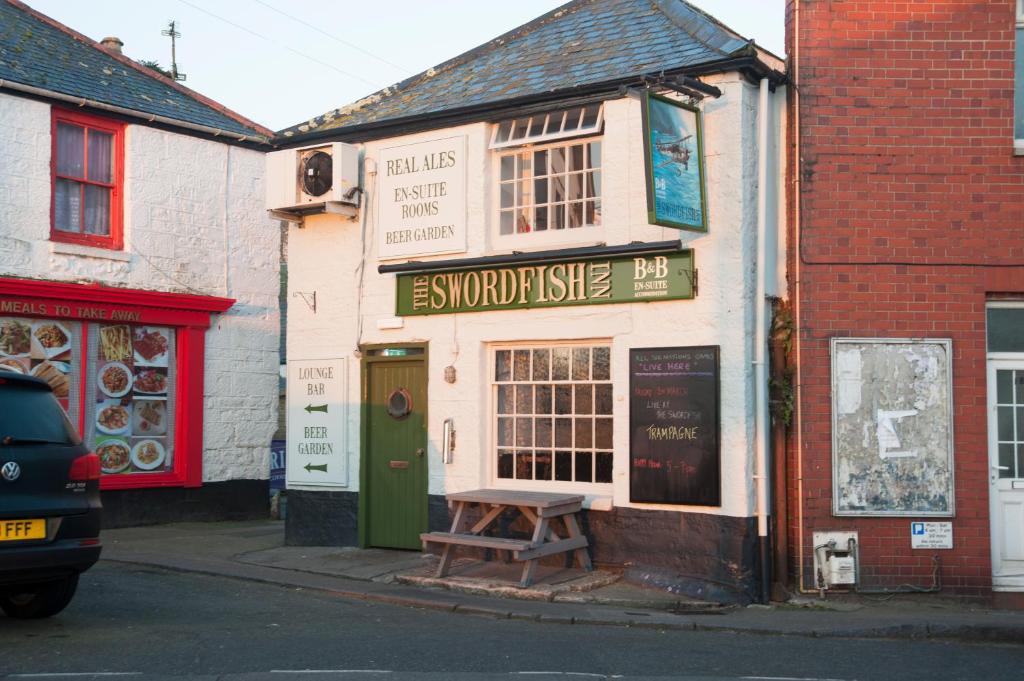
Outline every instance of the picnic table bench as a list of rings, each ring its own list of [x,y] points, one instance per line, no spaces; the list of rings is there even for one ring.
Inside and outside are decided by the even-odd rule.
[[[525,561],[519,586],[525,587],[531,585],[537,559],[560,553],[574,552],[580,567],[588,571],[593,569],[587,550],[588,542],[580,531],[575,514],[581,510],[584,497],[580,495],[493,489],[482,489],[446,495],[447,500],[456,505],[450,532],[427,532],[420,535],[425,548],[431,544],[439,544],[444,546],[437,572],[438,577],[444,577],[450,569],[456,546],[468,546],[509,551],[515,561]],[[532,538],[527,540],[482,535],[506,510],[516,508],[533,526]],[[483,516],[468,529],[463,529],[467,507],[474,504],[480,505]],[[560,519],[564,525],[566,537],[559,535],[552,526],[552,520]]]

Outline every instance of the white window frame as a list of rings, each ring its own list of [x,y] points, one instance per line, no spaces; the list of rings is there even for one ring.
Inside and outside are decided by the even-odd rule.
[[[574,137],[541,144],[523,144],[495,149],[492,153],[492,196],[493,206],[491,212],[492,227],[490,231],[492,251],[529,251],[569,245],[579,246],[604,244],[609,242],[606,221],[603,216],[607,205],[605,175],[605,139],[603,135],[592,135],[583,137]],[[601,190],[595,198],[602,207],[600,224],[575,228],[551,229],[501,235],[501,157],[529,150],[532,152],[587,143],[601,142],[601,164],[596,170],[600,175]]]
[[[985,309],[986,319],[985,337],[986,359],[991,360],[1007,359],[1016,360],[1020,360],[1024,353],[1016,352],[997,351],[993,352],[987,350],[988,344],[987,310],[993,308],[1012,308],[1019,309],[1024,308],[1024,300],[991,300],[986,303]]]
[[[614,399],[615,353],[611,338],[579,340],[541,340],[510,342],[495,342],[487,346],[487,423],[488,441],[486,469],[489,483],[498,488],[528,491],[553,491],[582,494],[594,498],[611,498],[616,467],[615,442],[617,425],[616,403]],[[497,428],[498,386],[496,372],[496,353],[500,350],[589,347],[602,346],[609,348],[609,382],[613,387],[612,418],[612,469],[613,481],[605,483],[550,480],[528,480],[498,477],[498,435]],[[553,381],[537,381],[536,383],[553,383]],[[567,383],[582,383],[570,379]],[[553,457],[552,468],[556,464]]]
[[[1016,5],[1015,39],[1014,52],[1014,60],[1016,63],[1016,55],[1018,50],[1024,50],[1024,46],[1019,43],[1024,42],[1024,0],[1017,0]],[[1024,87],[1024,73],[1015,73],[1014,78],[1014,103],[1021,96],[1020,92]],[[1017,138],[1015,129],[1014,150],[1014,155],[1024,156],[1024,136]],[[1022,112],[1017,111],[1014,107],[1014,121]]]
[[[557,111],[501,121],[493,125],[489,148],[493,150],[581,137],[600,135],[603,128],[603,103],[599,103],[595,122],[587,126],[583,125],[587,109],[596,105],[592,104]],[[564,130],[570,113],[579,109],[576,127],[570,130]],[[510,137],[506,140],[498,141],[499,132],[502,126],[511,123]],[[512,136],[524,121],[523,136]],[[538,119],[541,115],[545,117],[542,125]]]

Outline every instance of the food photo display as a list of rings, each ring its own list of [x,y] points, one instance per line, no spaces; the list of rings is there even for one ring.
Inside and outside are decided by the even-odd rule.
[[[47,382],[65,411],[74,416],[71,406],[72,387],[78,380],[77,359],[73,357],[73,349],[76,338],[77,325],[53,320],[37,320],[25,318],[3,317],[0,321],[0,372],[7,371],[35,376]]]
[[[171,388],[173,373],[173,330],[166,327],[118,325],[97,325],[95,364],[95,444],[103,473],[109,475],[168,471],[172,466],[172,429],[169,422],[173,414],[173,394]]]

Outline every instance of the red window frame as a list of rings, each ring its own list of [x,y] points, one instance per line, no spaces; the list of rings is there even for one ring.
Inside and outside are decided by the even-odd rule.
[[[205,336],[213,313],[224,313],[235,303],[234,299],[206,296],[121,289],[92,284],[73,284],[6,278],[0,278],[0,316],[33,317],[82,322],[82,370],[79,377],[81,394],[79,421],[80,434],[84,436],[85,428],[86,362],[87,324],[110,322],[117,315],[130,324],[173,326],[176,336],[177,372],[174,441],[175,452],[172,470],[166,472],[102,476],[100,489],[119,489],[169,487],[200,487],[202,483],[204,397]],[[137,315],[125,320],[125,314]]]
[[[124,123],[83,113],[54,108],[52,112],[50,173],[51,179],[50,240],[85,245],[115,250],[123,250],[123,242]],[[57,172],[57,123],[64,123],[108,133],[113,136],[112,162],[112,182],[108,184],[89,180],[84,177],[60,176]],[[62,231],[57,229],[55,223],[56,183],[62,177],[82,184],[111,188],[109,236]],[[88,168],[88,136],[86,133],[84,154],[86,173]],[[81,211],[83,221],[85,213],[83,197]]]

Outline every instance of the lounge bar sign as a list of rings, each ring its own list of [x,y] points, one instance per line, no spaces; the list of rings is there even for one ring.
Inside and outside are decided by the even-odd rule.
[[[630,350],[630,501],[635,502],[720,506],[719,346],[698,347],[636,348]]]
[[[287,385],[287,422],[286,485],[347,486],[347,479],[345,393],[345,375],[346,365],[344,359],[326,359],[322,360],[288,360]]]
[[[694,263],[692,249],[670,253],[619,256],[596,259],[554,260],[524,264],[402,274],[398,275],[396,314],[402,316],[598,304],[643,302],[694,298]]]
[[[467,224],[466,201],[466,137],[461,136],[381,149],[377,173],[380,181],[380,228],[378,232],[378,257],[383,259],[422,255],[465,252],[466,248]]]

